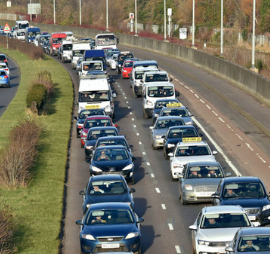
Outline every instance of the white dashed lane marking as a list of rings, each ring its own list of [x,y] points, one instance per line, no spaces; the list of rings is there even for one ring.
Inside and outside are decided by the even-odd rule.
[[[161,193],[159,188],[155,188],[155,189],[157,193]]]
[[[165,204],[161,204],[162,209],[165,210],[166,210],[166,208]]]

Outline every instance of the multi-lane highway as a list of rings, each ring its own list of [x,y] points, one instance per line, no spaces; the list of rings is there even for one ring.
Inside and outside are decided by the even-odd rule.
[[[239,89],[234,87],[220,79],[175,59],[171,59],[158,54],[126,47],[119,45],[120,50],[130,50],[138,57],[142,59],[154,59],[158,61],[160,67],[169,72],[173,78],[173,82],[181,94],[179,99],[194,115],[194,120],[200,132],[204,134],[203,138],[207,140],[213,149],[219,152],[216,158],[224,167],[226,172],[230,171],[234,175],[255,175],[261,177],[264,181],[268,190],[270,190],[270,184],[266,181],[269,177],[270,155],[269,137],[261,125],[270,130],[269,112],[268,108]],[[133,155],[137,157],[135,176],[135,210],[139,216],[145,219],[141,227],[142,235],[142,253],[152,254],[163,253],[183,253],[188,254],[192,253],[192,247],[190,233],[188,228],[194,221],[199,211],[205,204],[182,206],[178,198],[178,181],[172,181],[170,176],[169,161],[164,159],[162,150],[153,151],[151,147],[149,126],[153,123],[151,119],[144,119],[142,113],[141,98],[134,98],[130,89],[129,80],[124,80],[114,71],[109,71],[109,75],[113,75],[114,81],[113,88],[117,93],[115,105],[115,117],[114,122],[118,124],[120,133],[126,136],[128,143],[134,145]],[[79,191],[84,189],[89,177],[89,164],[84,161],[84,150],[80,148],[80,140],[76,138],[75,121],[74,122],[72,132],[67,185],[66,210],[64,228],[63,246],[62,253],[67,254],[80,253],[79,234],[80,229],[74,222],[82,217],[82,201]],[[69,63],[63,64],[69,71],[74,84],[76,100],[79,78]],[[74,115],[77,115],[77,108],[75,104]]]

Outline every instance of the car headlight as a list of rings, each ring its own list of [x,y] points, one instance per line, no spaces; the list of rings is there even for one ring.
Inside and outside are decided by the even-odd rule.
[[[129,170],[133,168],[134,164],[132,163],[128,165],[121,170]]]
[[[86,208],[89,208],[91,205],[92,204],[86,204]]]
[[[155,135],[156,140],[157,139],[161,139],[163,137],[160,135]]]
[[[83,234],[80,236],[84,239],[89,240],[93,240],[94,242],[95,239],[92,235],[88,234]]]
[[[149,106],[153,106],[153,103],[151,101],[147,100],[146,99],[146,104]]]
[[[173,168],[183,168],[183,165],[178,163],[173,163]]]
[[[159,117],[159,114],[156,114],[153,116],[158,117]]]
[[[121,64],[120,64],[117,66],[121,67]]]
[[[270,205],[265,205],[267,206],[263,206],[262,211],[269,210],[270,209]]]
[[[94,166],[91,166],[92,171],[97,172],[102,172],[102,170]]]
[[[137,232],[132,232],[128,234],[125,238],[126,239],[130,239],[138,236],[140,234]]]
[[[175,147],[175,144],[168,144],[167,147],[170,148]]]
[[[193,189],[192,185],[185,185],[185,190],[189,190],[189,191],[193,190]]]
[[[93,148],[93,146],[85,146],[85,148],[89,150]]]
[[[193,125],[191,120],[190,122],[189,120],[189,122],[184,123],[187,125]]]
[[[198,244],[201,245],[207,245],[208,246],[210,244],[209,241],[202,240],[198,240]]]

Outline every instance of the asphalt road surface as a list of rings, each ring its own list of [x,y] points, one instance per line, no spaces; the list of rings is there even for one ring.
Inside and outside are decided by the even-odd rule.
[[[204,134],[203,138],[208,141],[212,149],[218,151],[216,158],[222,165],[226,172],[230,171],[234,175],[251,175],[258,176],[263,179],[269,191],[270,185],[265,179],[269,179],[270,155],[269,138],[263,127],[270,129],[269,108],[259,102],[241,90],[232,86],[226,82],[203,71],[175,59],[165,57],[160,54],[156,54],[146,51],[126,47],[119,45],[120,50],[130,50],[138,57],[142,59],[154,59],[158,61],[160,68],[168,71],[172,78],[176,88],[181,94],[179,99],[194,115],[194,120],[200,132]],[[209,204],[181,205],[178,196],[178,182],[171,180],[170,174],[169,161],[164,159],[162,150],[153,151],[151,146],[149,126],[153,123],[151,119],[144,119],[142,113],[141,98],[134,98],[128,80],[124,80],[114,70],[109,70],[109,74],[114,78],[113,88],[117,93],[115,105],[115,117],[114,122],[118,124],[121,135],[126,135],[129,144],[134,145],[133,154],[138,159],[134,162],[136,167],[134,188],[135,208],[136,213],[145,220],[141,225],[142,237],[142,253],[152,254],[167,253],[177,253],[192,254],[191,234],[188,228],[194,221],[198,213],[204,206]],[[68,254],[80,253],[79,235],[80,229],[74,222],[82,217],[82,199],[78,192],[84,189],[89,177],[89,164],[84,161],[84,150],[80,148],[80,140],[76,137],[75,120],[72,131],[70,155],[70,167],[68,171],[66,210],[62,253]],[[71,69],[71,64],[62,64],[67,68],[74,83],[75,99],[76,104],[79,78],[75,71]],[[74,115],[77,115],[77,104],[74,108]]]

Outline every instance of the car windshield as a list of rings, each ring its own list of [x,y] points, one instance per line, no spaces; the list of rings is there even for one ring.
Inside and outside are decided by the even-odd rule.
[[[129,62],[125,62],[124,67],[132,67],[133,66],[133,62],[131,61],[127,61]]]
[[[127,53],[129,54],[119,54],[118,57],[118,61],[122,62],[127,58],[133,58],[134,57],[132,53]]]
[[[186,174],[187,178],[223,178],[224,176],[224,175],[220,167],[216,166],[192,166],[190,167],[189,167]]]
[[[107,180],[105,181],[95,181],[91,183],[89,190],[89,194],[92,195],[112,195],[123,194],[127,192],[127,189],[125,184],[123,181],[119,181],[111,180],[113,181]]]
[[[121,209],[117,210],[110,209],[106,210],[105,209],[103,210],[97,210],[89,212],[85,220],[85,224],[88,225],[98,225],[117,224],[123,224],[134,223],[134,219],[130,211],[128,210]]]
[[[167,74],[147,74],[146,78],[145,79],[146,82],[155,82],[166,81],[166,82],[168,81],[168,77]]]
[[[101,129],[99,130],[90,130],[87,135],[87,140],[96,140],[101,137],[117,136],[117,132],[113,129]]]
[[[152,86],[148,88],[148,96],[151,97],[165,97],[172,96],[174,95],[174,91],[173,86]]]
[[[251,225],[248,218],[246,214],[236,213],[223,213],[221,214],[207,214],[203,216],[201,221],[200,228],[204,229],[223,228],[243,227],[247,227]]]
[[[167,103],[168,104],[178,103],[178,101],[174,100],[169,101],[167,100],[165,101],[157,101],[155,105],[155,109],[160,109],[164,107],[166,107]]]
[[[85,71],[98,70],[102,70],[102,62],[95,62],[91,63],[83,63],[83,68],[81,68]]]
[[[64,44],[63,46],[63,50],[72,50],[72,44]]]
[[[181,156],[202,156],[211,155],[211,152],[208,146],[178,146],[175,155],[176,157]]]
[[[126,149],[120,148],[111,148],[107,147],[109,148],[99,149],[95,152],[94,160],[99,161],[116,161],[127,160],[129,157],[127,152]]]
[[[89,91],[87,92],[81,92],[80,95],[79,100],[80,98],[80,102],[84,102],[101,101],[108,101],[109,99],[109,91]]]
[[[198,135],[195,129],[191,128],[187,129],[174,129],[170,130],[170,132],[168,134],[168,138],[172,139],[175,138],[182,138],[193,137],[197,137]]]
[[[267,250],[269,254],[270,248],[270,234],[266,235],[254,235],[242,236],[239,240],[238,244],[237,249],[239,252],[250,252],[261,251],[265,254]]]
[[[158,120],[155,125],[155,129],[161,129],[168,128],[172,126],[176,126],[183,125],[185,124],[183,120],[179,119],[165,119],[161,120]]]
[[[228,199],[237,198],[235,199],[242,198],[240,199],[246,198],[244,199],[253,198],[262,198],[266,196],[266,194],[264,188],[262,184],[258,182],[252,183],[253,182],[241,183],[242,182],[238,183],[237,182],[235,183],[229,183],[224,186],[223,191],[223,198]]]
[[[73,50],[73,56],[82,57],[84,53],[85,50]]]
[[[88,129],[94,127],[112,126],[111,121],[108,119],[92,119],[90,120],[86,120],[84,126],[84,128]]]
[[[84,119],[89,116],[98,115],[106,115],[105,111],[102,109],[96,109],[94,110],[90,110],[82,111],[79,116],[79,119]]]
[[[61,44],[62,42],[62,38],[54,38],[53,40],[53,44]]]
[[[187,110],[185,109],[165,109],[161,111],[160,116],[170,116],[168,115],[175,116],[188,117],[189,115]]]

